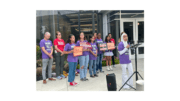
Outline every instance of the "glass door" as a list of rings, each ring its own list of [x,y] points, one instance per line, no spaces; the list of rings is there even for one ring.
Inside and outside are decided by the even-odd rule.
[[[120,30],[121,32],[125,32],[128,36],[128,43],[129,41],[131,45],[135,43],[135,20],[131,19],[122,19],[120,22]],[[134,59],[134,50],[131,50],[131,58]]]
[[[140,58],[144,58],[144,20],[142,19],[136,19],[136,35],[137,43],[138,43],[142,44],[137,48],[137,57]]]
[[[141,44],[137,49],[137,58],[144,58],[144,19],[121,19],[120,24],[120,31],[122,32],[124,31],[128,36],[128,43],[129,41],[131,45],[139,43]],[[133,59],[135,58],[134,54],[135,56],[134,50],[131,49],[131,58]]]

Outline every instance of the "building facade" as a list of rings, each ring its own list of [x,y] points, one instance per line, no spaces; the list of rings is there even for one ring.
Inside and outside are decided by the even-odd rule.
[[[51,33],[51,40],[54,40],[56,37],[55,32],[59,30],[62,34],[62,38],[66,41],[69,35],[70,34],[74,34],[77,42],[80,32],[84,32],[87,39],[89,39],[89,35],[91,35],[96,32],[97,33],[101,33],[102,38],[104,41],[106,34],[111,33],[116,42],[116,46],[117,46],[119,42],[118,41],[120,37],[120,33],[124,31],[128,34],[128,41],[132,44],[142,43],[141,44],[137,50],[137,57],[140,58],[144,58],[144,10],[37,10],[36,13],[36,33],[37,45],[39,42],[43,37],[45,32],[47,31]],[[134,52],[135,51],[131,50],[132,58],[134,58]],[[114,53],[116,57],[118,54],[117,48]]]

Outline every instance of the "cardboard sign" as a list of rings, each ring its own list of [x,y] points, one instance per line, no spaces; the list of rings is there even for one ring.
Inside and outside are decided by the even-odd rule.
[[[74,49],[73,55],[74,57],[83,55],[83,47],[81,46],[75,46]]]
[[[107,43],[108,50],[115,49],[114,43]]]
[[[86,48],[92,49],[91,44],[87,42],[80,42],[80,46],[84,47],[82,48],[84,49],[88,49]]]
[[[100,42],[99,47],[101,51],[106,50],[108,50],[107,45],[106,43],[101,43]]]

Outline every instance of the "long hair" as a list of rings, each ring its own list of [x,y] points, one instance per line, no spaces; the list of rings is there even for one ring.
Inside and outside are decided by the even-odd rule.
[[[80,34],[83,33],[84,35],[84,40],[86,40],[86,38],[84,32],[81,32]],[[79,40],[81,39],[79,34]]]
[[[89,38],[88,42],[91,43],[91,38],[94,36],[90,35],[89,34]],[[94,41],[93,40],[93,42],[94,42]]]
[[[58,33],[62,33],[60,31],[56,31],[56,39],[58,34]],[[62,35],[61,36],[62,38]]]
[[[108,36],[109,38],[108,34],[105,38],[105,42],[111,42],[109,41],[111,40],[108,41],[107,38]]]
[[[75,35],[71,34],[68,36],[68,39],[66,43],[71,43],[71,42],[70,38]]]

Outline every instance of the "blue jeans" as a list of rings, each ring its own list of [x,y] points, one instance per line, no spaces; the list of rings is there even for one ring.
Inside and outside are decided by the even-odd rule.
[[[89,60],[89,55],[85,55],[87,56],[79,56],[80,72],[80,79],[84,79],[86,77],[88,64]],[[81,67],[84,66],[84,68],[82,70]]]
[[[102,71],[102,64],[103,52],[102,54],[98,54],[97,58],[96,67],[97,65],[96,70],[97,72],[99,68],[100,71]]]
[[[68,82],[73,82],[75,78],[75,72],[77,64],[77,62],[68,62],[69,66],[69,73],[68,78]]]
[[[91,76],[92,74],[92,65],[93,67],[93,74],[96,74],[96,60],[89,60],[89,72]]]

